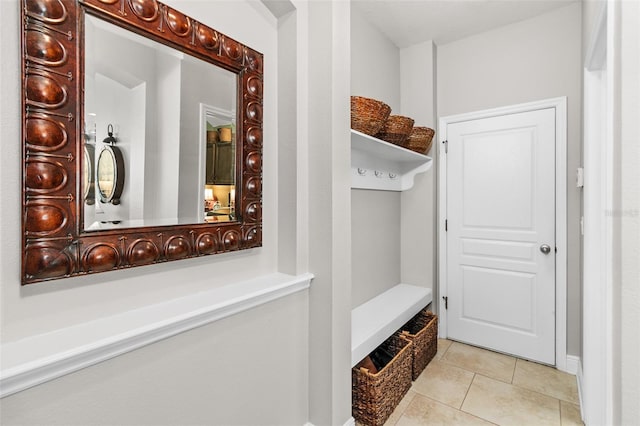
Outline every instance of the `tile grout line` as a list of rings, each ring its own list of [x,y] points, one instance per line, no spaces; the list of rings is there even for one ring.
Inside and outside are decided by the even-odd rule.
[[[561,401],[562,400],[558,399],[558,404],[559,422],[560,426],[562,426],[562,406]]]
[[[472,379],[468,386],[459,408],[453,407],[443,402],[438,401],[426,395],[421,394],[420,392],[414,391],[413,396],[396,421],[396,425],[402,416],[404,416],[411,402],[419,395],[432,401],[437,404],[450,407],[460,412],[490,423],[495,424],[491,421],[472,413],[466,412],[462,408],[470,392],[471,387],[478,375],[500,382],[513,387],[519,389],[546,397],[556,401],[558,409],[558,413],[560,420],[560,426],[562,426],[562,402],[580,408],[580,404],[539,391],[525,387],[515,383],[515,372],[521,362],[527,362],[529,361],[514,356],[503,354],[515,360],[511,376],[510,381],[504,381],[494,377],[464,367],[455,363],[448,361],[445,357],[450,349],[456,342],[451,340],[450,343],[437,360],[441,362],[445,365],[469,372],[473,374]],[[490,350],[479,348],[488,352],[494,352]]]
[[[499,425],[489,420],[483,418],[475,414],[464,411],[460,409],[456,409],[444,403],[434,399],[428,396],[420,395],[424,398],[429,400],[435,404],[440,405],[447,408],[452,409],[459,412],[483,421],[489,423],[493,425],[499,426]]]
[[[514,374],[511,385],[520,389],[536,393],[540,395],[555,399],[561,402],[564,402],[580,407],[579,401],[577,402],[569,401],[565,399],[558,397],[554,395],[550,395],[541,391],[529,388],[519,384],[513,383],[513,379],[515,378],[515,369]],[[516,361],[528,362],[532,362],[530,361],[524,360],[516,357]],[[548,367],[551,368],[553,367]]]
[[[559,398],[555,396],[551,395],[532,389],[516,384],[512,383],[508,383],[485,374],[479,373],[473,373],[479,375],[488,379],[512,386],[521,390],[534,393],[542,396],[560,401],[573,405],[580,407],[579,404]]]
[[[526,388],[516,385],[504,382],[494,378],[485,375],[480,373],[474,373],[474,376],[472,380],[472,384],[476,377],[477,376],[481,376],[494,381],[503,383],[510,386],[529,392],[535,393],[542,396],[549,398],[554,399],[558,402],[558,411],[560,419],[559,426],[562,426],[562,401],[569,403],[571,402],[562,400],[558,398],[530,389]],[[470,385],[468,389],[460,409],[458,410],[460,411],[496,425],[499,426],[501,425],[495,423],[476,414],[470,413],[466,411],[462,410],[462,406],[467,397],[471,387]]]
[[[448,365],[449,366],[455,367],[468,372],[475,374],[479,374],[483,376],[503,383],[508,384],[513,384],[506,381],[496,377],[493,377],[487,374],[488,373],[479,372],[472,370],[455,363],[446,361],[447,360],[440,359],[440,361]]]
[[[449,344],[440,357],[441,360],[446,354],[451,347],[453,343],[453,341],[448,341],[450,342]]]
[[[519,384],[510,384],[513,386],[519,389],[538,394],[539,395],[557,400],[560,402],[564,402],[578,407],[579,409],[581,404],[573,402],[551,395],[532,389],[518,385]]]
[[[401,414],[398,417],[394,425],[397,424],[404,415],[408,409],[411,404],[418,394],[417,392],[413,391],[411,392],[412,396],[408,403],[407,404],[403,409]],[[412,388],[413,386],[413,381],[412,383]]]
[[[513,381],[514,381],[515,376],[515,372],[518,366],[518,364],[519,358],[516,357],[515,359],[514,368],[512,373],[511,380],[510,384],[514,385]]]
[[[471,386],[472,386],[475,379],[477,373],[474,372],[474,374],[463,399],[458,410],[466,413],[466,412],[462,410],[462,406],[463,406],[469,393]],[[472,413],[467,413],[470,414]]]

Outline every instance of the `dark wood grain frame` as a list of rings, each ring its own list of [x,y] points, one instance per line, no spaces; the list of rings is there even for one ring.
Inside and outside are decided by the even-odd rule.
[[[263,58],[262,54],[156,0],[22,0],[22,59],[23,233],[22,280],[24,284],[251,248],[262,246],[262,127],[263,105]],[[93,15],[236,73],[238,92],[236,175],[237,222],[146,227],[86,232],[83,227],[82,167],[84,151],[82,138],[84,67],[84,12]]]

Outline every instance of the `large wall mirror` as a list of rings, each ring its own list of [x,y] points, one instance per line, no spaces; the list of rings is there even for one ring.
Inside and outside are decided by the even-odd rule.
[[[156,0],[23,0],[22,44],[23,60],[23,284],[261,246],[262,234],[262,106],[263,68],[261,54]]]

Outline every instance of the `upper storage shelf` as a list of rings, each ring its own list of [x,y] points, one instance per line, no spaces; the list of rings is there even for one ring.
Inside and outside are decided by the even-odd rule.
[[[367,135],[355,130],[351,130],[351,162],[352,188],[394,191],[402,191],[410,189],[413,185],[415,175],[429,170],[432,165],[432,159],[427,156],[395,145]]]

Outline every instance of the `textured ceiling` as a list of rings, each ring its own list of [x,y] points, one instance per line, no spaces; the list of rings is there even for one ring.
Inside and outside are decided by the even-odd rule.
[[[581,0],[352,0],[353,13],[357,13],[381,31],[400,48],[406,47],[429,39],[440,45],[501,26],[527,19],[576,2]]]

